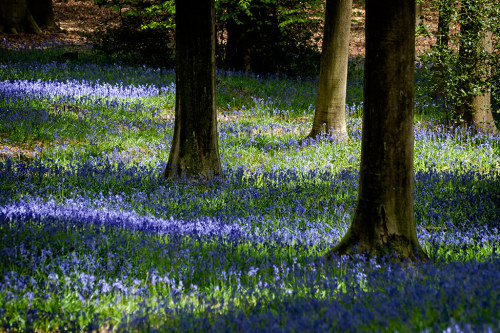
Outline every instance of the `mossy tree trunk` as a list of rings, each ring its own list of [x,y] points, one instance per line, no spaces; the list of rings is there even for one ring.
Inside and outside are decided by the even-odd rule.
[[[351,24],[352,0],[327,0],[322,52],[320,63],[320,69],[316,107],[312,129],[308,137],[315,138],[321,133],[326,133],[330,136],[343,140],[349,140],[346,126],[345,111],[346,89],[348,65],[350,28]]]
[[[0,3],[0,32],[17,34],[18,33],[41,33],[43,29],[52,32],[60,31],[54,20],[52,0],[2,0]]]
[[[435,100],[443,100],[446,116],[446,120],[449,121],[446,97],[447,97],[447,83],[449,80],[447,69],[449,46],[450,37],[449,32],[451,20],[452,9],[454,5],[454,0],[438,0],[438,9],[439,13],[438,16],[437,39],[435,47],[436,49],[436,54],[435,63],[433,69],[433,80],[436,84],[433,93]]]
[[[498,134],[498,129],[496,128],[491,109],[491,93],[489,90],[487,81],[489,80],[491,73],[491,64],[488,58],[492,54],[493,50],[492,33],[482,28],[481,17],[482,3],[477,0],[463,0],[460,11],[460,26],[459,59],[458,64],[460,81],[458,85],[461,98],[455,110],[455,125],[465,129],[470,128],[474,132],[479,131],[492,134]]]
[[[174,135],[170,153],[166,168],[164,172],[165,177],[210,178],[221,173],[220,156],[219,158],[215,94],[215,13],[214,0],[178,0],[175,5],[176,9],[176,98]]]
[[[366,49],[364,87],[364,102],[361,161],[359,187],[356,211],[350,227],[338,245],[329,252],[327,257],[340,254],[367,253],[373,256],[395,255],[402,260],[425,260],[427,257],[418,243],[414,219],[414,181],[413,158],[414,143],[413,129],[415,47],[415,0],[366,0]]]

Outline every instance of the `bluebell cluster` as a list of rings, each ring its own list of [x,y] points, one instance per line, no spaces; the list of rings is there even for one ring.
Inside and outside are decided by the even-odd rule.
[[[146,97],[156,96],[162,93],[175,93],[175,87],[171,85],[160,89],[155,86],[134,86],[112,85],[106,83],[82,81],[69,81],[61,82],[36,80],[38,81],[16,80],[14,81],[6,81],[0,82],[0,89],[2,93],[9,96],[18,95],[28,95],[28,98],[33,98],[42,97],[47,95],[68,96],[93,96],[123,98]]]
[[[499,137],[466,134],[416,123],[415,132],[415,215],[419,241],[432,261],[418,264],[397,263],[388,258],[340,257],[327,262],[323,255],[341,239],[353,218],[357,198],[362,102],[351,102],[347,107],[350,143],[333,141],[327,136],[302,141],[311,126],[315,80],[249,76],[242,73],[218,72],[221,100],[218,125],[223,176],[205,181],[166,180],[161,176],[168,156],[173,128],[173,71],[126,67],[121,73],[95,64],[47,63],[39,66],[51,74],[29,74],[29,68],[38,62],[0,63],[0,271],[0,330],[45,331],[115,329],[121,331],[328,331],[471,332],[500,330],[500,185]]]

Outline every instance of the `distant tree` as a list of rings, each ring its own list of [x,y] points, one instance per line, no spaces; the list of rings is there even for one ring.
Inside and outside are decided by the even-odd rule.
[[[177,0],[175,4],[176,14],[176,99],[174,135],[170,154],[164,174],[167,177],[210,178],[221,173],[221,168],[218,147],[218,141],[215,99],[215,15],[214,0]]]
[[[423,35],[429,36],[430,32],[426,23],[425,24],[424,8],[423,4],[424,0],[416,0],[416,27],[418,34]]]
[[[0,3],[0,32],[17,34],[18,33],[41,33],[43,29],[52,32],[60,31],[54,20],[52,0],[2,0]]]
[[[348,136],[345,117],[345,105],[349,50],[349,41],[351,21],[352,5],[352,0],[326,0],[326,9],[322,53],[321,57],[317,99],[313,125],[308,137],[314,138],[323,132],[341,139],[348,140]]]
[[[488,6],[484,1],[478,0],[462,0],[460,11],[460,32],[458,66],[458,81],[457,85],[459,89],[457,95],[461,96],[457,103],[455,111],[455,121],[456,125],[468,128],[472,128],[474,132],[479,131],[493,134],[497,134],[498,130],[495,125],[491,108],[491,94],[490,87],[487,83],[491,75],[491,58],[493,51],[493,43],[491,27],[485,26],[485,17],[487,13],[484,8]]]
[[[355,215],[350,227],[340,242],[328,253],[327,257],[337,254],[364,253],[380,256],[392,254],[401,259],[419,260],[428,258],[418,243],[414,219],[413,120],[414,96],[415,42],[415,0],[366,0],[366,44],[364,82],[364,102],[359,190]]]
[[[500,2],[496,0],[463,0],[459,2],[452,0],[433,0],[431,4],[434,10],[439,10],[437,41],[431,48],[431,52],[421,57],[423,61],[432,64],[433,69],[429,87],[429,91],[436,101],[444,108],[447,122],[452,117],[456,128],[469,129],[474,133],[479,131],[494,134],[499,132],[495,124],[492,107],[492,91],[498,91],[498,80],[492,72],[497,67],[500,55],[500,43],[494,43],[494,37],[500,33]],[[461,28],[450,32],[450,28],[452,24]]]

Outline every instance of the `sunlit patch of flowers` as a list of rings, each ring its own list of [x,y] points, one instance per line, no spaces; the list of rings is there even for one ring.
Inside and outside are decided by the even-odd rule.
[[[36,154],[25,159],[7,152],[0,156],[0,330],[41,331],[115,330],[202,331],[449,331],[500,331],[500,210],[499,137],[475,136],[415,124],[415,214],[419,241],[433,261],[415,265],[396,264],[389,258],[336,258],[328,263],[322,256],[339,241],[353,219],[358,185],[362,104],[358,95],[360,77],[351,77],[347,111],[350,142],[339,142],[326,135],[304,140],[311,125],[316,82],[312,79],[260,76],[218,71],[219,112],[224,120],[217,125],[224,177],[199,182],[167,181],[162,177],[173,131],[173,72],[142,67],[122,67],[120,73],[107,66],[66,62],[0,64],[0,145],[32,144]]]
[[[78,81],[66,81],[62,82],[52,81],[43,81],[39,80],[35,81],[19,80],[14,81],[6,81],[0,82],[0,89],[1,93],[9,96],[18,95],[28,95],[29,98],[37,98],[37,96],[53,95],[64,96],[90,96],[111,97],[124,98],[147,97],[156,96],[162,93],[174,93],[175,87],[171,86],[160,89],[154,86],[134,86],[112,85],[107,83]]]

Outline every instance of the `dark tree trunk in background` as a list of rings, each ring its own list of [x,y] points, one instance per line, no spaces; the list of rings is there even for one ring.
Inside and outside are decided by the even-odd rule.
[[[251,71],[250,55],[252,44],[256,41],[252,41],[256,37],[252,37],[252,33],[247,31],[247,27],[244,23],[239,23],[231,19],[226,23],[227,39],[225,64],[228,68],[247,71]]]
[[[54,20],[52,0],[0,0],[0,32],[17,34],[18,33],[41,33],[43,29],[52,32],[60,31]]]
[[[215,96],[215,13],[214,0],[176,0],[176,100],[174,136],[167,166],[164,172],[165,177],[210,178],[221,173],[221,168],[218,147],[217,120],[216,115]]]
[[[460,14],[461,17],[459,49],[459,71],[463,79],[459,84],[459,88],[466,92],[455,111],[455,125],[466,129],[470,128],[475,132],[479,131],[492,134],[498,133],[493,117],[491,107],[491,92],[488,90],[478,94],[473,93],[473,85],[479,82],[487,80],[491,74],[491,65],[482,53],[489,54],[493,53],[492,32],[481,30],[480,17],[481,4],[476,0],[464,0],[461,5]]]
[[[61,29],[55,24],[53,9],[52,0],[27,0],[30,10],[31,14],[38,25],[42,30],[46,30],[50,32],[59,32]]]
[[[321,133],[324,132],[343,140],[348,140],[345,115],[346,86],[347,82],[350,28],[351,24],[352,0],[327,0],[322,52],[320,64],[320,69],[316,107],[312,129],[308,137],[314,138]]]
[[[226,4],[228,12],[237,13],[230,17],[226,23],[227,39],[224,66],[229,69],[243,70],[248,72],[271,73],[275,73],[281,60],[278,45],[282,38],[279,26],[276,3],[259,0],[252,0],[249,5],[248,9],[250,14],[242,10],[237,2],[231,2]]]
[[[357,205],[353,221],[347,232],[338,245],[331,250],[327,257],[337,254],[368,253],[373,256],[395,255],[401,260],[425,260],[427,257],[418,243],[414,219],[414,185],[413,154],[414,145],[413,126],[415,43],[415,0],[366,0],[366,46],[364,88],[364,103],[360,175]]]

